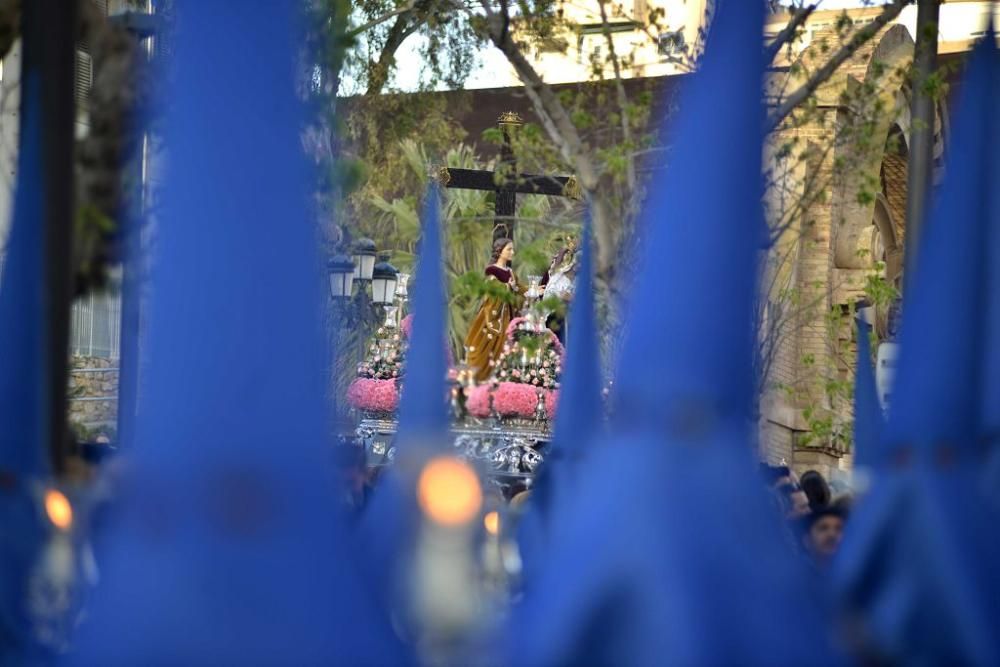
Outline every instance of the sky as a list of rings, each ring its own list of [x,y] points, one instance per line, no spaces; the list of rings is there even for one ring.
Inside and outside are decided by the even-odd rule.
[[[399,68],[396,74],[395,83],[400,89],[407,91],[416,89],[419,83],[421,60],[418,49],[418,36],[414,36],[404,43],[397,57]],[[508,72],[509,66],[505,58],[495,47],[483,48],[480,54],[480,64],[472,73],[466,82],[465,89],[495,87],[495,72]],[[842,9],[885,4],[884,0],[875,1],[855,0],[820,0],[819,9]]]

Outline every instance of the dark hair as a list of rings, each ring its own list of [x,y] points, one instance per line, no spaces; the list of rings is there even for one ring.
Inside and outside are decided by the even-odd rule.
[[[832,494],[829,486],[823,475],[813,469],[804,473],[801,477],[799,482],[809,501],[810,508],[814,511],[826,506],[830,503]]]
[[[491,261],[496,263],[504,249],[508,244],[512,244],[514,240],[504,237],[494,240],[492,248],[492,254]]]
[[[830,516],[836,517],[846,522],[848,514],[838,507],[830,506],[825,506],[812,511],[799,519],[800,529],[803,535],[808,534],[814,525],[821,519]]]

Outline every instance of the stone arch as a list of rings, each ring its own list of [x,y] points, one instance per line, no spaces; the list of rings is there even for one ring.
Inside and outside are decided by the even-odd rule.
[[[881,88],[878,99],[887,113],[880,114],[873,135],[883,140],[872,144],[881,147],[864,160],[862,168],[846,175],[840,186],[839,210],[833,212],[836,219],[833,264],[838,269],[872,269],[879,260],[886,262],[886,277],[893,282],[899,281],[903,267],[903,253],[905,230],[907,159],[911,126],[910,109],[911,90],[908,81],[900,80],[892,86]],[[901,25],[894,25],[884,33],[868,59],[863,81],[879,88],[880,81],[884,87],[886,73],[907,65],[912,58],[914,43],[907,29]],[[936,111],[934,149],[936,183],[941,177],[947,130],[947,112],[942,101]],[[855,194],[867,183],[877,184],[878,190],[873,198],[860,202]],[[884,246],[885,256],[881,259],[872,252],[873,236],[877,234]],[[842,111],[841,122],[849,123],[853,121],[848,111]],[[845,146],[837,150],[850,150]]]

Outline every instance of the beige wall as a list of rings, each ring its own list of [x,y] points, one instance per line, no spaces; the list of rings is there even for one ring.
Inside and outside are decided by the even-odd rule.
[[[633,62],[635,66],[626,68],[623,74],[627,78],[671,75],[686,72],[688,68],[659,53],[656,38],[657,33],[682,31],[687,46],[697,48],[699,41],[699,30],[704,24],[708,0],[637,0],[632,3],[625,3],[626,15],[609,14],[609,24],[624,24],[634,19],[644,24],[654,10],[662,10],[662,17],[658,19],[658,26],[649,30],[631,29],[611,34],[616,54]],[[607,38],[600,30],[601,19],[599,4],[594,0],[563,5],[566,19],[579,27],[562,34],[565,50],[556,51],[534,48],[527,53],[529,59],[546,82],[553,83],[567,83],[593,79],[592,54],[606,56],[608,52]],[[512,69],[508,67],[506,73],[499,76],[494,86],[514,86],[522,84]],[[605,68],[604,76],[611,77],[613,73],[611,66]]]

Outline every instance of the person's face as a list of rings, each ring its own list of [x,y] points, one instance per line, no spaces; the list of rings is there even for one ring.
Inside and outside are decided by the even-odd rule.
[[[500,254],[500,258],[508,263],[514,258],[515,252],[513,243],[508,243],[503,249]]]
[[[842,518],[837,516],[824,516],[816,521],[809,530],[809,539],[811,550],[821,558],[828,559],[834,556],[838,548],[842,538],[844,523]]]

